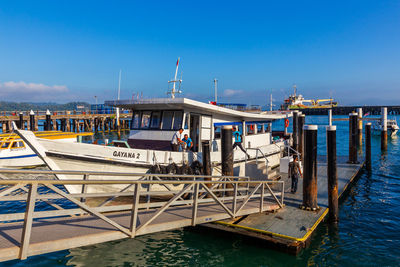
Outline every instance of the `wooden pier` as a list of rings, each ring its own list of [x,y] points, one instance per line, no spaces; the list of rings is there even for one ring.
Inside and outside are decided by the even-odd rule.
[[[39,121],[43,122],[43,126],[45,130],[57,130],[69,132],[108,131],[118,129],[117,119],[115,114],[100,114],[88,112],[65,111],[61,112],[53,112],[46,115],[46,112],[35,112],[37,113],[24,112],[4,113],[0,115],[0,120],[1,128],[3,133],[10,132],[12,128],[10,123],[14,121],[20,129],[29,129],[35,131],[39,131]],[[119,129],[125,129],[129,129],[132,115],[131,113],[120,113],[119,120]]]
[[[65,174],[77,176],[77,180],[25,180],[0,180],[3,187],[0,193],[0,204],[12,201],[22,201],[20,213],[6,213],[4,208],[0,218],[0,262],[15,259],[25,259],[29,256],[41,254],[125,238],[134,238],[135,236],[205,223],[252,214],[276,210],[283,207],[284,195],[284,182],[268,181],[250,181],[248,177],[167,175],[90,172],[19,170],[2,170],[2,175],[22,175],[27,173],[40,175]],[[62,186],[81,186],[82,194],[69,194]],[[122,180],[90,180],[90,175],[118,177]],[[34,210],[38,203],[52,205],[53,210]],[[126,202],[109,205],[117,197],[124,198]],[[93,188],[107,188],[107,192],[103,193]],[[101,201],[90,201],[99,197]],[[70,204],[67,208],[64,203]]]
[[[299,208],[302,203],[303,192],[302,194],[303,179],[299,179],[298,189],[295,194],[290,193],[290,179],[287,178],[287,174],[283,174],[282,178],[285,182],[285,208],[276,213],[256,214],[235,220],[220,221],[213,223],[202,225],[204,227],[236,234],[241,235],[247,238],[257,239],[265,243],[268,247],[293,254],[297,254],[310,243],[311,236],[321,222],[327,217],[328,211],[328,190],[327,167],[326,156],[318,156],[318,205],[320,209],[317,211],[307,211]],[[342,197],[363,166],[363,159],[360,163],[354,164],[347,163],[349,157],[337,157],[337,168],[339,196]]]

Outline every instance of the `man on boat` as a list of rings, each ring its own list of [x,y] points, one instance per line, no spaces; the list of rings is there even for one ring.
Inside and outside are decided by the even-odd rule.
[[[193,144],[192,139],[188,137],[188,134],[185,134],[183,140],[186,144],[186,150],[190,150],[193,151],[193,146],[194,148]]]
[[[302,174],[300,166],[297,155],[294,155],[293,157],[293,161],[289,163],[289,174],[291,178],[291,193],[296,193],[299,176],[302,177]]]
[[[175,132],[172,138],[171,143],[171,147],[172,151],[176,151],[177,152],[179,151],[179,147],[180,145],[185,143],[182,139],[181,137],[183,130],[181,127],[179,130]]]
[[[233,150],[237,147],[238,147],[246,154],[249,159],[250,157],[250,156],[243,147],[242,144],[242,137],[241,133],[237,130],[235,126],[232,127],[233,135],[235,139],[233,146]]]

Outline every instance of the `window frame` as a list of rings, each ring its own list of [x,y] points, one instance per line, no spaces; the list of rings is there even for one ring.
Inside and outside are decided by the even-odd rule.
[[[132,110],[131,126],[130,129],[133,130],[143,130],[162,131],[175,131],[183,127],[184,121],[183,121],[185,113],[186,112],[182,109],[178,109],[180,110]],[[170,127],[167,129],[161,129],[164,125],[164,116],[165,112],[172,112],[172,118]],[[144,112],[150,112],[150,120],[149,127],[143,128],[141,127],[142,123],[143,115]],[[151,127],[153,117],[153,113],[154,113],[159,111],[160,115],[160,120],[158,124],[157,128],[155,128]],[[176,129],[174,126],[177,112],[178,113],[182,113],[180,115],[180,121],[181,119],[180,125],[178,125]],[[139,115],[138,122],[139,120],[138,126],[140,127],[133,127],[134,116],[135,114],[139,114]]]

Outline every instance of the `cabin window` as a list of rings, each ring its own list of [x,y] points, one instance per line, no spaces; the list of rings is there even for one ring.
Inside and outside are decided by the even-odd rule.
[[[214,127],[214,139],[220,139],[221,137],[221,127],[217,126],[219,127]]]
[[[176,130],[180,129],[182,126],[183,112],[181,111],[175,111],[174,114],[174,116],[173,129]]]
[[[257,133],[263,133],[264,132],[263,129],[263,124],[257,124]]]
[[[145,111],[142,113],[141,124],[141,128],[144,129],[144,128],[148,128],[150,124],[151,112],[152,111]]]
[[[154,111],[156,112],[152,112],[150,128],[154,129],[158,129],[160,127],[161,117],[161,112],[159,111]]]
[[[3,144],[2,142],[1,149],[7,149],[9,147],[10,143],[11,142],[4,142]]]
[[[14,148],[18,148],[19,146],[19,142],[16,141],[12,143],[11,148],[13,149]]]
[[[172,111],[164,111],[163,113],[162,126],[162,130],[170,130],[172,125],[173,118],[174,112]]]
[[[140,116],[140,112],[134,112],[132,117],[131,128],[132,129],[137,129],[139,128]]]
[[[190,114],[188,112],[185,117],[184,129],[188,129],[189,127],[188,128],[189,122],[189,118]]]

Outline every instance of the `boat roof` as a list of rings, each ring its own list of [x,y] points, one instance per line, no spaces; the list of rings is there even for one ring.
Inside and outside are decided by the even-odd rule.
[[[256,113],[252,113],[241,111],[231,109],[186,98],[153,98],[149,99],[129,100],[117,100],[105,101],[105,105],[120,107],[122,108],[136,110],[171,110],[182,109],[203,114],[217,114],[231,117],[235,119],[243,120],[247,121],[251,120],[256,121],[268,121],[282,119],[293,116],[290,111],[277,111]]]

